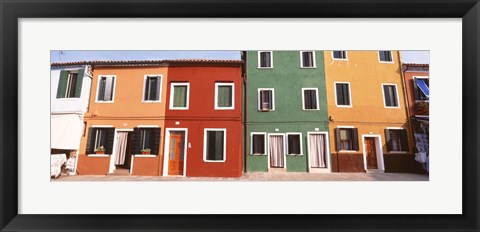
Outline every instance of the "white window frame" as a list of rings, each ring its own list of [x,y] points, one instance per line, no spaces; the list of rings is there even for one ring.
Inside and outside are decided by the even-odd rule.
[[[332,56],[332,60],[337,61],[348,61],[348,51],[344,50],[332,50],[331,52]],[[345,52],[345,58],[343,59],[339,58],[335,58],[334,56],[334,52],[336,51],[340,51],[341,53],[341,51]]]
[[[268,69],[273,68],[273,51],[258,51],[257,54],[258,59],[257,64],[257,68],[262,69]],[[260,57],[261,59],[260,53],[263,52],[269,52],[270,54],[270,67],[261,67],[261,62]]]
[[[338,126],[335,128],[342,129],[355,129],[355,126]],[[355,150],[339,150],[338,152],[354,153],[358,151]],[[336,137],[335,139],[335,144],[336,142]],[[352,137],[352,141],[353,143],[353,139]]]
[[[391,50],[380,50],[376,52],[378,53],[377,54],[379,63],[386,63],[393,64],[394,62],[393,51]],[[393,61],[382,61],[380,58],[380,52],[382,51],[390,51],[391,60]]]
[[[382,90],[382,94],[383,98],[384,108],[392,108],[397,109],[401,108],[400,105],[398,90],[397,84],[389,83],[382,83],[381,86]],[[384,86],[394,86],[395,88],[396,94],[397,106],[387,106],[386,103],[384,88]]]
[[[284,166],[283,169],[286,170],[287,170],[287,161],[288,159],[286,157],[287,150],[286,143],[286,134],[284,133],[269,133],[267,134],[268,138],[268,142],[271,136],[277,136],[275,135],[282,136],[283,138],[283,152],[282,157],[284,162]],[[267,148],[267,170],[270,171],[271,167],[272,169],[270,162],[270,150],[268,146]]]
[[[204,131],[204,135],[203,154],[203,161],[206,162],[214,162],[216,163],[221,162],[225,162],[227,154],[226,155],[227,139],[226,141],[227,135],[226,128],[205,128]],[[210,131],[222,131],[224,132],[223,145],[223,160],[208,160],[206,159],[207,147],[207,132]]]
[[[258,88],[257,93],[257,110],[260,112],[266,112],[275,111],[275,93],[274,88]],[[272,92],[272,109],[269,111],[262,111],[260,105],[261,104],[260,99],[260,91],[262,91],[263,90],[271,90]]]
[[[328,172],[332,172],[332,162],[330,150],[329,136],[329,132],[325,131],[308,131],[307,134],[307,151],[306,149],[308,156],[308,171],[311,172],[312,170],[310,158],[310,135],[324,135],[325,141],[325,147],[327,155],[327,168],[318,168],[328,170]]]
[[[268,142],[267,137],[267,133],[265,132],[251,132],[250,135],[250,155],[261,156],[259,155],[264,155],[264,156],[268,154],[268,150],[267,152],[268,147],[267,142]],[[264,149],[265,153],[263,154],[255,153],[254,155],[253,150],[253,136],[255,135],[263,135],[264,137]]]
[[[417,79],[422,79],[429,80],[429,76],[413,76],[412,78],[414,82],[414,91],[418,91],[416,90],[419,88],[416,82]],[[415,97],[415,92],[413,97],[415,102],[429,102],[429,100],[416,100]]]
[[[353,106],[352,97],[351,86],[350,82],[339,82],[335,81],[334,84],[334,89],[335,103],[336,107],[343,108],[352,108]],[[349,94],[349,101],[350,105],[338,105],[336,87],[337,84],[348,84]]]
[[[189,99],[190,83],[188,82],[173,82],[171,83],[170,84],[170,94],[169,109],[172,110],[189,110]],[[174,87],[176,86],[187,86],[186,103],[186,107],[175,107],[173,106],[174,100]]]
[[[316,111],[320,110],[319,103],[319,99],[318,88],[302,88],[302,109],[305,111]],[[305,106],[305,100],[304,96],[305,98],[304,91],[306,90],[315,90],[316,96],[316,109],[306,109]]]
[[[235,108],[235,87],[234,83],[230,82],[216,82],[215,85],[214,108],[216,110],[234,110]],[[220,86],[231,86],[232,90],[231,94],[233,95],[231,97],[232,101],[232,106],[228,107],[222,107],[218,106],[218,87]]]
[[[96,95],[95,99],[95,103],[114,103],[115,96],[115,92],[117,85],[117,75],[98,75]],[[114,87],[112,91],[112,99],[109,101],[102,101],[97,99],[99,98],[100,82],[102,77],[113,77]]]
[[[391,130],[404,130],[406,131],[406,135],[405,139],[407,140],[407,144],[408,144],[409,143],[408,138],[409,137],[407,129],[402,127],[386,127],[386,129]],[[386,150],[388,153],[395,154],[395,153],[400,154],[404,154],[409,152],[410,148],[408,145],[407,146],[407,151],[388,151],[388,147],[386,145]],[[385,142],[388,143],[388,141],[386,139],[386,134],[385,136]]]
[[[285,151],[286,155],[291,156],[302,156],[303,154],[303,139],[302,132],[288,132],[284,134],[287,135],[283,138],[285,138],[285,146],[286,150]],[[300,149],[300,154],[289,154],[289,150],[288,139],[289,135],[299,135]]]
[[[300,67],[303,68],[316,68],[316,60],[315,51],[300,51]],[[313,59],[312,63],[313,61],[313,66],[311,67],[307,67],[303,66],[303,53],[305,53],[306,52],[311,52],[312,54]]]
[[[148,74],[144,75],[143,85],[143,89],[141,98],[143,103],[161,103],[162,101],[162,91],[163,79],[163,75],[161,74]],[[146,85],[146,81],[148,77],[158,77],[160,82],[158,92],[159,99],[157,100],[145,100]]]

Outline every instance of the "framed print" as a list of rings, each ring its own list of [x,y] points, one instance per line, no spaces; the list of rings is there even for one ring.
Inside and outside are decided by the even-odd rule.
[[[427,0],[411,2],[397,1],[263,1],[251,2],[221,1],[106,1],[1,1],[1,121],[0,159],[1,197],[0,231],[168,231],[197,230],[362,231],[377,230],[396,231],[479,230],[478,153],[479,4],[477,0],[457,1]],[[406,100],[402,99],[405,86],[396,79],[373,72],[381,81],[371,88],[379,96],[371,97],[370,84],[359,75],[328,81],[326,87],[299,78],[287,65],[325,79],[343,73],[337,67],[359,58],[357,54],[369,49],[373,63],[403,79],[407,66],[390,66],[400,58],[397,51],[428,51],[430,69],[429,80],[412,73],[410,77],[419,113],[417,119],[430,126],[431,172],[419,182],[406,179],[399,181],[239,181],[230,179],[215,181],[191,178],[189,174],[238,176],[252,171],[274,170],[298,175],[299,170],[323,169],[317,172],[385,171],[395,155],[407,153],[408,133],[401,125],[388,125],[379,132],[360,131],[362,122],[345,121],[330,109],[356,110],[360,92],[373,101],[378,101],[385,112],[399,111]],[[121,93],[124,73],[134,74],[127,66],[136,70],[161,62],[162,69],[146,71],[138,74],[138,105],[163,106],[165,112],[177,115],[194,110],[207,98],[217,114],[234,113],[239,127],[221,126],[219,122],[200,126],[173,120],[170,126],[157,126],[151,118],[136,122],[123,116],[122,123],[113,125],[116,115],[102,115],[102,107],[109,107],[130,97]],[[251,118],[281,112],[291,99],[283,96],[289,89],[272,88],[268,83],[307,83],[298,90],[299,111],[325,118],[315,129],[301,131],[275,125],[247,131],[241,131],[243,90],[254,104],[244,114]],[[70,134],[66,132],[53,141],[53,127],[67,123],[73,131],[83,129],[78,156],[82,162],[105,159],[104,166],[74,166],[70,171],[106,176],[111,179],[67,181],[54,180],[47,173],[54,142],[65,142]],[[91,60],[91,51],[171,51],[243,51],[232,61],[191,60],[133,61],[132,57],[119,55],[111,60]],[[81,95],[79,77],[84,77],[92,87],[90,91],[90,113],[74,127],[67,110],[52,118],[53,97],[68,106]],[[130,181],[114,176],[107,176],[121,164],[127,172],[159,176],[148,180]],[[189,71],[192,62],[204,68],[209,61],[239,77],[232,82],[224,71],[220,76],[214,68],[203,74],[200,67]],[[250,82],[245,90],[241,74],[244,63],[250,64],[245,73],[264,77],[264,82]],[[339,151],[347,158],[356,151],[361,157],[353,168],[341,167]],[[132,145],[135,136],[134,164],[118,152],[121,146]],[[218,79],[210,84],[190,81],[174,72]],[[308,150],[320,143],[328,143],[333,158],[324,159],[321,151]],[[84,55],[85,60],[65,61],[60,59],[73,50]],[[150,161],[164,164],[152,171],[130,168],[151,165]],[[266,81],[275,70],[291,76]],[[232,165],[232,157],[225,155],[232,151],[243,152]],[[232,134],[244,134],[244,147],[241,141],[230,140]],[[154,138],[169,141],[168,147],[151,142]],[[188,163],[208,167],[208,171],[189,168]],[[293,58],[282,58],[283,51],[291,51]],[[433,100],[425,108],[432,86]],[[205,91],[212,94],[198,95],[198,85]],[[59,80],[52,85],[48,72]],[[411,64],[417,70],[426,69],[423,65]],[[363,116],[357,111],[353,114],[357,119]],[[248,170],[241,162],[254,166]],[[115,161],[108,155],[117,152]],[[269,166],[257,165],[258,159]],[[121,112],[121,106],[109,112]],[[433,117],[425,117],[429,109]],[[110,69],[112,61],[118,66]]]

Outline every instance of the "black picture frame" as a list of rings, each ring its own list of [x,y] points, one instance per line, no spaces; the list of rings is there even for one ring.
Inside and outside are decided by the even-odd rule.
[[[138,1],[133,0],[109,1],[69,0],[65,1],[51,0],[0,0],[1,32],[0,85],[1,93],[0,128],[0,177],[1,181],[0,212],[0,231],[180,231],[202,230],[207,231],[301,231],[305,230],[320,231],[372,231],[479,231],[479,166],[478,150],[479,142],[478,132],[479,76],[480,6],[477,0],[417,0],[413,1],[391,0],[369,0],[363,1],[341,0],[289,0],[285,1],[273,0],[246,1],[230,0],[151,0]],[[32,215],[18,214],[18,160],[17,155],[18,139],[18,22],[18,18],[48,18],[71,18],[176,17],[253,17],[257,18],[274,17],[318,17],[351,18],[358,17],[379,18],[383,17],[400,18],[462,18],[463,61],[462,70],[463,75],[462,82],[463,111],[462,121],[463,171],[462,175],[463,197],[462,201],[463,214],[459,215]]]

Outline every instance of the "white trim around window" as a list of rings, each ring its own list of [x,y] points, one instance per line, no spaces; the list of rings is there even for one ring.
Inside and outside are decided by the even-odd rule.
[[[275,92],[274,88],[258,88],[257,93],[257,110],[263,112],[261,109],[260,104],[261,106],[260,97],[260,91],[265,90],[271,90],[272,92],[272,109],[269,111],[275,111]]]
[[[188,110],[189,108],[189,93],[190,87],[189,89],[190,83],[188,82],[172,82],[170,85],[170,94],[169,109],[172,110]],[[186,107],[175,107],[173,106],[174,100],[174,87],[177,86],[185,86],[187,87],[186,94]]]
[[[379,50],[377,53],[379,63],[386,63],[390,64],[394,63],[393,51],[389,50]],[[383,51],[389,51],[390,53],[390,55],[391,61],[382,61],[380,58],[380,52],[382,52]]]
[[[143,85],[143,89],[141,98],[143,103],[161,103],[162,101],[162,89],[163,75],[161,74],[147,74],[145,75],[144,76]],[[146,82],[146,81],[148,77],[157,77],[159,80],[158,88],[160,88],[156,91],[158,91],[158,100],[145,100]]]
[[[335,81],[334,84],[334,91],[335,103],[336,107],[347,108],[352,108],[353,104],[352,103],[352,97],[351,86],[350,82],[339,82]],[[336,85],[338,84],[348,84],[349,96],[349,105],[338,105],[337,96],[337,90]]]
[[[215,83],[215,88],[214,105],[214,109],[217,110],[233,110],[235,107],[235,97],[234,99],[235,93],[235,88],[234,83],[230,82],[219,82]],[[231,88],[231,99],[232,105],[229,107],[224,107],[218,106],[218,87],[221,86],[230,86]]]
[[[262,155],[267,155],[268,154],[267,149],[268,148],[267,141],[268,143],[267,137],[267,133],[265,132],[251,132],[250,135],[250,155]],[[263,135],[264,137],[264,154],[259,154],[255,153],[255,154],[253,152],[253,136],[256,135]]]
[[[115,94],[115,90],[117,86],[117,75],[98,75],[97,86],[95,97],[95,103],[114,103]],[[113,85],[112,96],[111,100],[107,101],[103,100],[99,100],[99,98],[100,82],[102,77],[113,77]]]
[[[300,132],[288,132],[286,133],[285,134],[285,145],[286,149],[285,151],[286,155],[293,156],[303,155],[303,140],[302,133]],[[300,149],[299,147],[300,153],[298,154],[290,154],[289,151],[289,141],[288,139],[290,135],[298,135],[299,137],[299,143]]]
[[[257,68],[262,69],[268,69],[273,68],[273,51],[258,51],[257,54]],[[261,67],[261,61],[260,57],[261,59],[260,53],[262,52],[266,52],[270,53],[270,66],[268,67]]]
[[[389,83],[383,83],[381,84],[382,92],[384,107],[387,108],[392,108],[399,109],[400,107],[399,95],[398,91],[397,84]],[[395,87],[396,97],[397,106],[387,106],[386,103],[384,88],[384,86],[393,86]]]
[[[302,93],[301,91],[302,97],[302,109],[306,111],[312,111],[319,110],[319,101],[318,88],[302,88]],[[315,90],[316,98],[316,108],[314,109],[306,109],[305,106],[305,90]]]
[[[344,50],[337,50],[333,51],[333,49],[331,52],[332,60],[337,61],[348,61],[348,51]],[[335,58],[334,56],[334,52],[345,52],[345,58]]]
[[[316,62],[315,51],[300,51],[300,67],[303,68],[316,68]],[[303,53],[305,53],[306,52],[311,52],[312,54],[312,58],[313,66],[303,66]]]
[[[227,135],[226,132],[226,128],[205,128],[204,131],[204,135],[203,154],[203,161],[206,162],[225,162],[226,160],[226,145],[227,147],[226,140]],[[207,132],[209,132],[210,131],[223,131],[223,160],[207,160],[206,156],[207,150]]]

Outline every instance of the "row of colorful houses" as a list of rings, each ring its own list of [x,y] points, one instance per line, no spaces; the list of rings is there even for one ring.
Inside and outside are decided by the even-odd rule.
[[[401,64],[399,51],[245,51],[241,60],[176,60],[100,61],[57,63],[51,64],[52,104],[52,154],[65,153],[75,164],[71,174],[95,174],[102,175],[123,172],[133,175],[238,177],[247,172],[421,172],[416,134],[423,134],[428,147],[428,65]],[[417,114],[419,103],[427,113]],[[428,148],[422,155],[428,156]]]

